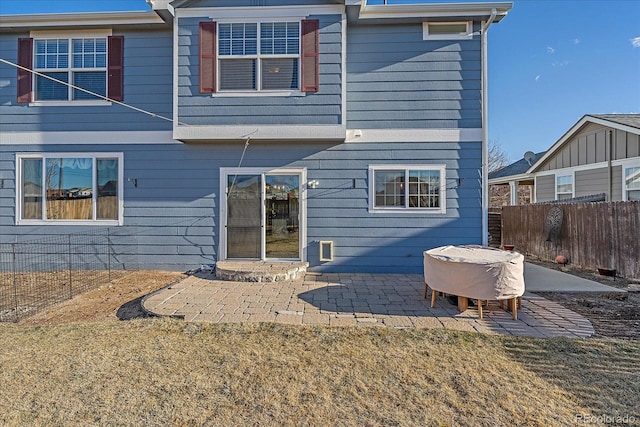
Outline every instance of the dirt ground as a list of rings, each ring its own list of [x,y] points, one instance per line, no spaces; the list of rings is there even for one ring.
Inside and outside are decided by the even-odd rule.
[[[589,319],[593,325],[596,332],[596,337],[626,338],[640,340],[640,281],[627,279],[619,277],[614,278],[599,275],[596,271],[589,271],[573,267],[569,265],[565,267],[549,262],[532,259],[526,261],[571,274],[627,291],[627,294],[611,293],[559,293],[547,292],[538,294],[546,298],[557,302],[569,309],[576,312]]]
[[[133,271],[125,274],[100,287],[75,297],[25,318],[18,323],[22,325],[53,325],[76,322],[113,322],[146,316],[141,307],[140,301],[146,295],[186,277],[185,274],[175,272],[155,271]]]
[[[142,298],[152,292],[184,278],[185,274],[174,272],[150,271],[135,271],[118,278],[107,284],[26,318],[18,324],[25,325],[51,325],[75,322],[114,322],[147,316],[142,310],[140,302]],[[588,318],[594,326],[597,337],[623,338],[640,340],[640,282],[632,280],[604,277],[592,272],[570,267],[562,267],[555,264],[536,260],[527,260],[547,267],[556,269],[615,287],[627,290],[627,294],[575,293],[540,293],[544,297],[558,302],[564,306]]]

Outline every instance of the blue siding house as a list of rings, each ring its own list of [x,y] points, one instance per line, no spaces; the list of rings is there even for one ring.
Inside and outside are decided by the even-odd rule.
[[[147,0],[152,11],[1,16],[0,32],[0,244],[109,228],[115,259],[134,268],[184,270],[228,259],[308,261],[311,270],[328,272],[415,273],[421,271],[423,250],[446,244],[487,244],[487,29],[507,15],[512,3],[481,3],[369,4],[364,0]]]

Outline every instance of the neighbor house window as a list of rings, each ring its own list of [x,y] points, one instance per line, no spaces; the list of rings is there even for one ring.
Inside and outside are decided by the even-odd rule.
[[[41,75],[34,75],[34,101],[62,101],[93,100],[100,99],[95,96],[73,88],[63,83],[70,84],[87,90],[102,96],[107,96],[107,37],[85,38],[34,39],[34,70],[46,76],[54,78],[60,82],[55,81]]]
[[[556,176],[556,200],[560,200],[569,199],[573,198],[573,175],[567,175],[563,176]]]
[[[472,33],[472,26],[470,21],[466,21],[462,22],[423,22],[423,40],[434,39],[438,39],[442,40],[449,39],[461,39],[470,37]]]
[[[264,22],[262,23],[218,23],[218,61],[219,77],[218,86],[220,91],[257,91],[300,90],[300,22]]]
[[[640,166],[636,166],[634,167],[628,167],[624,168],[624,194],[625,196],[624,200],[633,201],[640,200]]]
[[[444,187],[445,179],[445,166],[441,165],[417,166],[405,166],[383,165],[381,166],[371,166],[369,171],[370,181],[370,207],[372,211],[399,210],[420,210],[444,213],[445,209],[446,192]]]
[[[121,209],[122,193],[122,154],[116,154],[80,155],[59,154],[51,155],[31,155],[17,156],[20,167],[18,198],[20,209],[19,223],[47,222],[52,223],[82,223],[89,224],[96,223],[114,225],[120,224],[122,219]]]

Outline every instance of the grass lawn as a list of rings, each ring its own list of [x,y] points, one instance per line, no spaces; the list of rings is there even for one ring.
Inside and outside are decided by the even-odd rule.
[[[0,325],[0,425],[146,425],[279,425],[344,425],[525,426],[576,425],[576,414],[591,416],[635,416],[635,422],[640,424],[640,341],[622,340],[533,339],[483,335],[441,330],[398,330],[374,327],[340,328],[306,327],[277,324],[198,324],[169,319],[141,319],[127,322],[79,322],[48,326]]]

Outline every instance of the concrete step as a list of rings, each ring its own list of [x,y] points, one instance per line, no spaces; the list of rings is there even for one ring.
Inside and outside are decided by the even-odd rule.
[[[301,262],[297,261],[293,262],[249,261],[219,261],[216,265],[215,273],[217,278],[222,280],[242,282],[275,282],[280,281],[293,280],[304,277],[309,264],[306,262]]]

